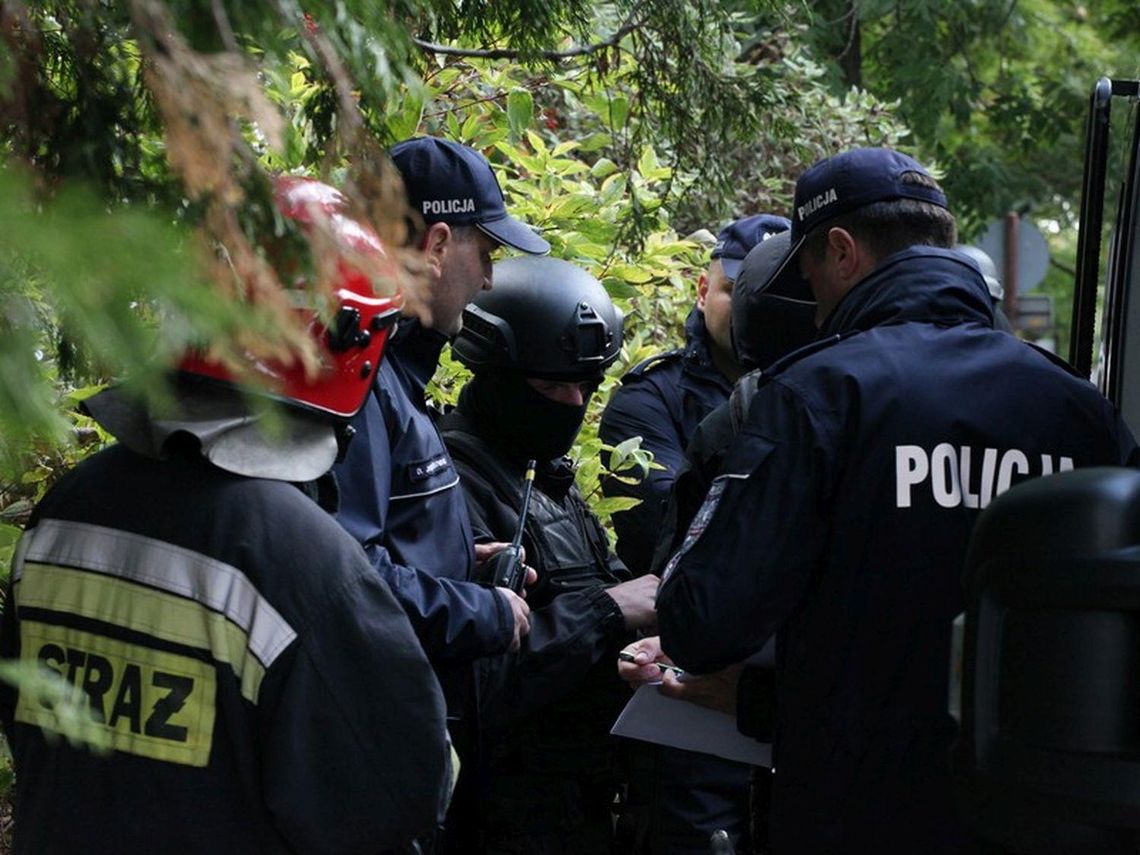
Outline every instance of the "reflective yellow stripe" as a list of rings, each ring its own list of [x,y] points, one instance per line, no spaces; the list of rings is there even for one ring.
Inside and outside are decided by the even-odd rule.
[[[108,527],[70,521],[46,519],[25,533],[13,565],[13,579],[19,580],[26,562],[85,569],[168,592],[203,604],[212,611],[221,614],[248,633],[250,649],[266,669],[296,639],[296,632],[261,594],[241,571],[226,563],[164,541]]]
[[[229,665],[240,681],[242,696],[256,704],[265,669],[249,649],[249,635],[240,627],[195,601],[97,573],[27,561],[24,565],[21,579],[14,589],[17,604],[21,607],[45,608],[89,618],[136,631],[164,640],[206,650],[219,662]]]
[[[103,722],[112,749],[160,761],[204,768],[208,763],[212,743],[216,703],[216,668],[196,659],[123,642],[72,628],[26,620],[20,623],[21,658],[42,663],[85,691],[97,719]],[[56,731],[54,713],[25,691],[20,692],[14,719],[50,731]]]

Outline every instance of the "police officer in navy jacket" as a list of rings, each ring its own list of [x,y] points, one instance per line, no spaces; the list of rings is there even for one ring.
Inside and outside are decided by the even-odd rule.
[[[357,433],[344,460],[335,470],[342,497],[337,519],[362,545],[406,612],[440,678],[448,703],[449,726],[463,765],[473,767],[478,728],[473,667],[477,658],[517,649],[528,628],[528,608],[522,598],[506,588],[488,588],[475,582],[477,552],[457,473],[426,405],[425,391],[446,340],[460,328],[462,309],[479,292],[492,286],[491,252],[502,244],[538,256],[549,251],[548,243],[527,227],[507,215],[501,190],[487,160],[478,151],[446,140],[424,137],[398,143],[390,153],[402,176],[409,201],[424,225],[415,237],[428,269],[427,320],[404,319],[390,342],[370,397],[352,423]],[[460,848],[471,779],[463,773],[448,817],[449,848]],[[483,558],[503,545],[481,548]]]
[[[1053,357],[992,328],[991,300],[977,268],[953,251],[956,227],[938,183],[912,158],[886,149],[855,149],[815,164],[797,181],[791,249],[768,288],[816,298],[822,339],[770,368],[756,392],[741,430],[679,550],[667,564],[658,602],[662,652],[641,650],[643,660],[662,654],[694,673],[708,674],[748,659],[776,634],[777,692],[771,842],[775,852],[961,851],[970,841],[953,813],[946,758],[955,727],[947,712],[951,622],[964,607],[960,573],[972,524],[995,495],[1023,480],[1079,466],[1137,464],[1137,444],[1113,408],[1090,384]],[[678,686],[668,679],[667,692],[696,695],[702,680]]]
[[[771,236],[787,231],[790,224],[784,217],[760,213],[733,221],[719,233],[708,268],[698,281],[698,298],[685,323],[686,346],[648,358],[629,371],[606,407],[599,428],[599,437],[613,445],[636,435],[664,468],[651,470],[640,483],[629,485],[610,478],[602,486],[607,495],[629,495],[642,501],[634,508],[613,514],[617,553],[636,575],[649,572],[661,530],[667,500],[688,445],[701,420],[725,401],[743,370],[732,348],[730,317],[734,286],[748,252]],[[640,840],[638,852],[705,852],[711,831],[725,829],[736,843],[747,845],[747,815],[749,768],[714,756],[661,748],[636,746],[631,757],[630,806],[623,821],[623,833]]]
[[[685,321],[685,346],[648,358],[629,371],[607,405],[599,427],[599,437],[613,446],[631,437],[642,436],[642,447],[651,450],[663,469],[651,470],[642,482],[631,486],[611,479],[602,486],[607,495],[627,495],[641,499],[641,505],[613,515],[618,554],[635,574],[648,573],[656,544],[655,537],[678,466],[699,422],[726,399],[743,370],[734,356],[730,334],[730,307],[734,284],[748,251],[769,236],[789,229],[789,222],[782,217],[761,213],[736,220],[720,231],[707,271],[698,280],[698,300]]]

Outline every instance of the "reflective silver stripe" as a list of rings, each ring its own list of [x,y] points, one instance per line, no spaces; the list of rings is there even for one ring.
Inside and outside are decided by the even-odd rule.
[[[159,540],[115,529],[83,523],[48,519],[24,533],[13,572],[20,575],[25,561],[85,569],[146,585],[187,598],[223,615],[248,634],[250,651],[266,669],[296,639],[296,632],[258,591],[245,575],[231,565]]]
[[[455,487],[460,483],[458,474],[453,481],[434,489],[422,492],[409,494],[393,495],[389,497],[389,501],[394,501],[412,499],[436,494]]]
[[[13,556],[11,568],[11,577],[13,582],[19,581],[22,575],[25,561],[25,554],[31,542],[30,534],[33,529],[22,535],[16,546]]]

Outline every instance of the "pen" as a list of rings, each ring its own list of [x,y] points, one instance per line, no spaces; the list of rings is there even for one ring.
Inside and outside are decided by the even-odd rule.
[[[658,662],[659,663],[655,663],[661,672],[670,671],[679,676],[685,673],[684,670],[676,666]],[[636,656],[625,651],[621,651],[618,655],[619,660],[636,664]]]

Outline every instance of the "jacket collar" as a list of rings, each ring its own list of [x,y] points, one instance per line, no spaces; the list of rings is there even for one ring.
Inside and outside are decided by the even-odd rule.
[[[389,354],[397,355],[399,364],[406,369],[420,386],[425,388],[436,370],[441,352],[448,339],[443,333],[424,327],[416,318],[402,318],[395,333],[387,346]]]
[[[887,257],[874,271],[852,288],[825,320],[821,329],[821,337],[869,329],[877,326],[908,321],[931,322],[946,325],[975,322],[989,326],[993,324],[992,302],[980,273],[954,251],[923,246],[916,246]]]

